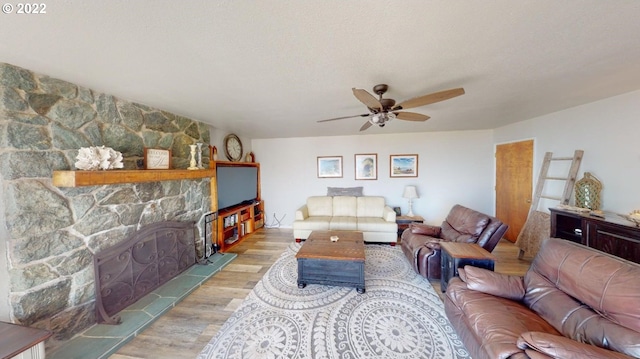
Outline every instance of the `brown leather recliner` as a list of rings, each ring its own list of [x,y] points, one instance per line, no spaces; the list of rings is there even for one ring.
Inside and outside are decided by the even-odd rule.
[[[456,204],[451,210],[441,226],[435,226],[419,223],[413,223],[401,234],[401,248],[416,272],[429,279],[435,280],[441,278],[441,252],[439,242],[444,241],[472,243],[476,243],[489,252],[493,250],[508,228],[508,226],[496,218]]]
[[[452,325],[474,359],[489,359],[500,358],[517,359],[532,358],[537,359],[554,358],[565,359],[606,358],[627,359],[640,357],[640,265],[613,256],[563,239],[545,239],[525,276],[508,275],[470,266],[459,269],[460,278],[455,277],[450,280],[445,296],[445,311]]]

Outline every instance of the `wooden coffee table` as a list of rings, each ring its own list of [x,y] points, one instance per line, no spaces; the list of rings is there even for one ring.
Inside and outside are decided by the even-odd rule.
[[[306,240],[296,255],[298,263],[298,287],[303,288],[308,284],[317,284],[354,287],[360,295],[365,292],[364,272],[365,254],[362,232],[356,231],[313,231]],[[335,235],[340,238],[337,242],[331,242],[330,237]]]

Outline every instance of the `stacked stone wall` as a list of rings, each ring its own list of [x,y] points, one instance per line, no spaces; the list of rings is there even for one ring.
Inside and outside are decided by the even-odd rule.
[[[118,98],[8,64],[0,64],[0,175],[3,188],[2,197],[6,236],[0,240],[0,245],[6,246],[8,268],[0,268],[0,273],[9,275],[9,302],[12,319],[20,324],[49,329],[56,333],[47,345],[53,348],[94,323],[95,286],[92,255],[124,240],[132,233],[149,224],[167,220],[196,221],[196,246],[201,256],[203,216],[210,210],[210,179],[64,188],[52,186],[51,178],[53,170],[73,170],[79,147],[105,145],[123,153],[126,169],[141,168],[144,147],[172,149],[174,168],[186,168],[189,164],[189,145],[199,142],[209,145],[209,129],[205,124],[160,110]],[[203,150],[203,162],[208,163],[208,151]]]

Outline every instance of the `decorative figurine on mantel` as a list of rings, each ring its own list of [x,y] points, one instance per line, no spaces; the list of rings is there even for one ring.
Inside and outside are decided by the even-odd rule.
[[[189,170],[198,170],[196,159],[196,147],[198,147],[194,144],[188,146],[190,146],[190,167],[186,168]]]
[[[81,147],[76,158],[77,160],[74,165],[78,169],[91,171],[116,169],[123,168],[123,158],[122,153],[109,147],[101,146],[92,146],[90,147]]]
[[[217,161],[218,159],[218,155],[217,148],[216,146],[212,146],[211,149],[211,157],[213,161]]]
[[[197,147],[197,165],[198,169],[204,169],[202,161],[202,147],[203,143],[196,143]]]

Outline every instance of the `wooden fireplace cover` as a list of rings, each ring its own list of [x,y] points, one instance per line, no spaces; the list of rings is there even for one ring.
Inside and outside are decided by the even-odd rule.
[[[94,264],[96,283],[96,319],[98,323],[105,322],[111,324],[118,324],[121,320],[116,314],[196,263],[195,244],[195,222],[181,222],[171,221],[151,224],[139,230],[123,242],[94,255]]]

